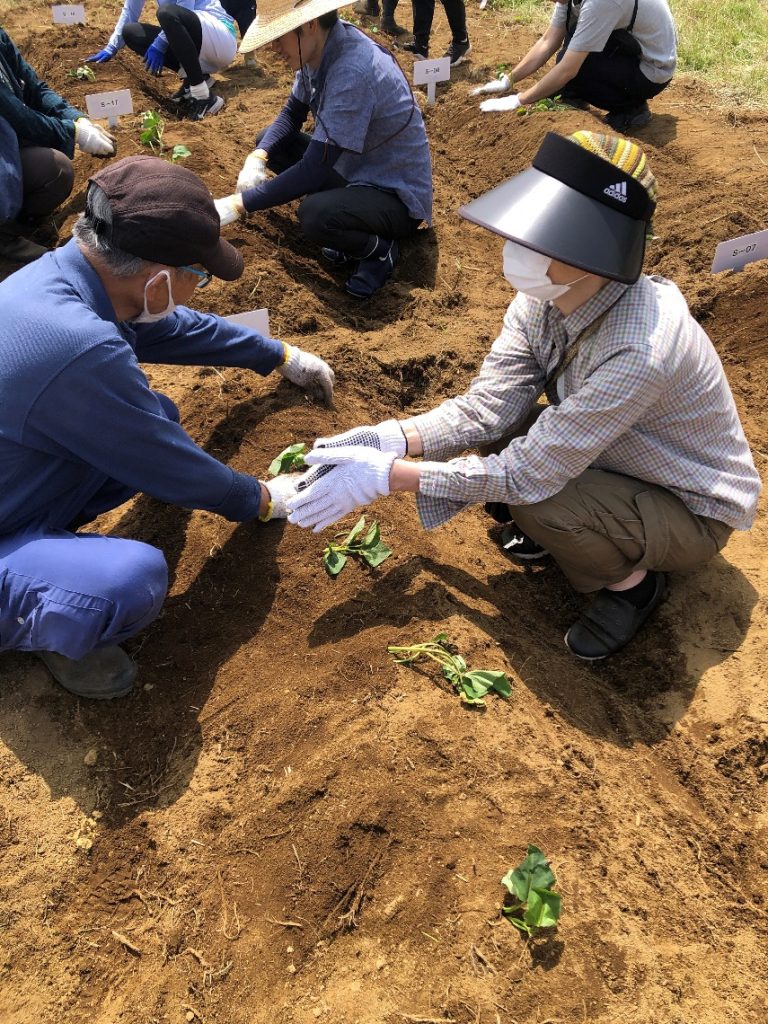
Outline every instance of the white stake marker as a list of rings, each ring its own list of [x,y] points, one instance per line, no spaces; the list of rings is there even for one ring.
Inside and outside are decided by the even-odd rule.
[[[740,271],[749,263],[768,258],[768,229],[745,235],[719,243],[716,250],[711,270],[713,274],[729,269]]]
[[[414,65],[413,80],[415,85],[427,84],[427,101],[430,105],[435,103],[437,82],[450,80],[450,57],[445,57],[434,60],[417,60]]]
[[[88,115],[92,119],[107,119],[110,127],[116,127],[120,115],[133,113],[133,104],[130,90],[124,89],[107,92],[86,95],[86,103]]]
[[[266,338],[270,338],[269,327],[269,319],[268,310],[264,308],[227,316],[225,319],[232,323],[253,329]]]
[[[86,24],[85,11],[85,7],[80,3],[75,5],[56,5],[52,6],[52,15],[54,23],[63,25],[82,24]]]

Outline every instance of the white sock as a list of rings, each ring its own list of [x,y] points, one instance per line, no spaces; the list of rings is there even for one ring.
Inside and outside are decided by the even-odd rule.
[[[190,85],[189,91],[193,99],[200,100],[204,100],[208,98],[210,94],[209,86],[206,81],[204,81],[197,85]]]

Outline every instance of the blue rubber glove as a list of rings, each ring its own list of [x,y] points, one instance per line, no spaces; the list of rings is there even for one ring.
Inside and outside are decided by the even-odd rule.
[[[116,50],[108,46],[84,59],[86,63],[96,63],[98,64],[107,62],[115,55]]]
[[[164,66],[165,60],[165,53],[156,43],[152,43],[145,53],[144,62],[147,69],[151,74],[159,75]]]

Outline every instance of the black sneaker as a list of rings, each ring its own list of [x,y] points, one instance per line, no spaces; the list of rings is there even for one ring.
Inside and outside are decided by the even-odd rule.
[[[428,47],[419,45],[415,39],[403,44],[401,48],[412,55],[417,59],[428,59]]]
[[[667,586],[667,578],[663,572],[654,572],[654,586],[652,595],[646,604],[640,609],[624,598],[620,592],[603,589],[599,591],[593,601],[565,636],[565,644],[571,652],[581,659],[589,661],[601,660],[621,650],[634,636],[665,597]]]
[[[351,262],[351,257],[342,251],[327,247],[321,247],[321,254],[323,259],[333,267],[338,268],[344,267]]]
[[[223,107],[225,102],[223,98],[211,92],[206,99],[198,100],[190,96],[184,103],[180,110],[179,115],[181,118],[193,121],[202,121],[205,117],[217,114]]]
[[[511,557],[525,561],[537,560],[546,556],[548,551],[523,532],[513,521],[501,530],[501,547]]]
[[[646,127],[651,118],[651,111],[646,101],[638,106],[626,111],[616,112],[608,112],[604,121],[615,131],[623,134]]]
[[[346,289],[349,294],[361,299],[369,298],[379,290],[387,281],[391,275],[399,254],[399,247],[397,241],[390,241],[385,253],[381,256],[373,255],[371,258],[360,260],[355,271],[346,282]]]
[[[450,58],[450,66],[455,67],[461,64],[467,57],[471,50],[471,44],[468,37],[462,42],[452,41],[445,53],[444,56]]]
[[[184,78],[181,83],[178,89],[170,98],[170,102],[178,104],[188,101],[191,97],[189,83],[188,79]],[[205,80],[210,90],[215,83],[213,78],[209,77]]]

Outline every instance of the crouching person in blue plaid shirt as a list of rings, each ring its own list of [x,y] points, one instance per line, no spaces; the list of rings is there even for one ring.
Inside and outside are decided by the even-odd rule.
[[[316,443],[303,489],[289,502],[289,521],[321,530],[355,508],[398,489],[415,492],[422,523],[432,529],[473,503],[485,502],[489,512],[508,524],[501,537],[509,553],[529,560],[550,553],[576,590],[596,596],[565,637],[567,646],[578,657],[595,661],[615,653],[631,640],[665,595],[668,571],[690,570],[708,561],[724,546],[733,530],[751,527],[761,486],[720,360],[676,286],[662,277],[641,276],[646,239],[655,207],[656,185],[641,148],[627,140],[579,131],[568,139],[549,133],[529,169],[462,208],[461,215],[503,237],[504,276],[518,293],[505,314],[502,330],[467,393],[411,419],[358,428]],[[475,446],[485,455],[461,455]],[[406,461],[407,454],[430,461]]]

